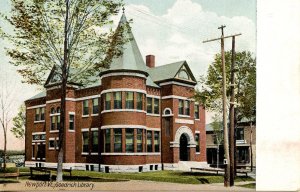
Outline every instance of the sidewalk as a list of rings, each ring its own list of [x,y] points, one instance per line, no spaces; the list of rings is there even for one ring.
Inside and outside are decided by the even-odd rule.
[[[134,180],[122,182],[66,182],[58,183],[54,182],[50,183],[44,182],[45,184],[44,186],[42,182],[38,182],[26,180],[21,180],[20,183],[4,184],[0,184],[0,191],[4,190],[5,191],[50,191],[57,190],[88,191],[255,191],[255,190],[237,186],[225,188],[222,183],[210,184],[188,184],[168,183],[164,182],[142,181]],[[235,185],[247,184],[253,182],[238,182],[240,183],[235,183]],[[71,187],[60,187],[64,185],[68,185]],[[76,187],[72,187],[72,183],[76,185]],[[27,182],[31,182],[30,184]]]

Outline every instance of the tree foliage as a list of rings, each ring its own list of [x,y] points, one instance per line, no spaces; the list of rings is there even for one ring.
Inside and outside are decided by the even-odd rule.
[[[54,1],[50,0],[11,0],[11,16],[2,15],[2,19],[6,20],[14,27],[14,34],[4,33],[3,36],[9,41],[11,46],[7,48],[7,54],[10,56],[12,64],[18,67],[18,72],[23,76],[23,81],[27,83],[43,85],[50,71],[54,65],[58,68],[57,72],[61,75],[64,58],[65,23],[67,23],[67,76],[68,82],[86,83],[88,76],[93,76],[99,69],[99,67],[108,67],[110,60],[108,56],[112,57],[118,54],[118,50],[114,49],[118,43],[111,43],[119,40],[112,30],[112,16],[117,14],[121,5],[121,0],[105,0],[101,1],[95,0],[69,0],[69,17],[67,21],[65,19],[66,11],[65,0],[58,0]],[[111,45],[116,45],[112,49]]]
[[[236,92],[235,101],[239,104],[238,108],[237,117],[239,119],[244,117],[249,118],[255,117],[256,111],[256,60],[249,51],[244,51],[242,52],[236,52],[235,73],[235,94]],[[221,55],[216,53],[215,57],[214,62],[209,66],[208,71],[206,76],[201,76],[200,81],[201,89],[196,91],[195,98],[205,105],[205,107],[209,110],[217,112],[222,112],[222,72]],[[231,57],[231,52],[225,52],[226,76],[227,88],[226,94],[229,102],[230,91],[230,87]]]
[[[103,67],[108,67],[113,57],[118,57],[121,53],[121,45],[128,40],[123,38],[123,30],[128,30],[127,25],[121,26],[114,33],[111,28],[112,20],[112,16],[117,14],[119,9],[122,4],[121,0],[49,0],[11,0],[12,12],[11,16],[1,16],[13,26],[14,30],[14,34],[1,34],[10,42],[12,46],[7,48],[7,52],[11,59],[11,63],[18,67],[18,71],[22,76],[25,83],[42,85],[46,82],[47,75],[53,68],[61,89],[61,119],[59,129],[59,150],[57,160],[57,181],[62,181],[62,166],[64,157],[64,139],[66,104],[65,100],[66,94],[67,84],[75,83],[80,85],[88,83],[95,74]]]
[[[213,117],[213,122],[211,124],[215,136],[215,140],[217,145],[221,145],[223,142],[223,131],[221,130],[223,130],[222,126],[223,128],[222,121],[220,116],[221,115],[216,113]]]
[[[11,131],[15,136],[17,138],[24,138],[25,133],[25,129],[26,111],[25,105],[21,105],[19,109],[19,111],[17,115],[13,118],[13,126],[11,130]]]

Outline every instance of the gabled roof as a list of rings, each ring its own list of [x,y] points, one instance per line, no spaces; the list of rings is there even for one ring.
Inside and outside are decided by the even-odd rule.
[[[59,75],[60,73],[58,70],[58,66],[55,64],[52,69],[44,85],[44,87],[49,87],[53,85],[57,85],[61,83],[61,76]],[[70,68],[69,71],[70,75],[69,73],[69,80],[68,84],[78,85],[82,85],[81,84],[76,82],[71,79],[71,77],[77,73],[78,73],[78,69]]]
[[[44,92],[41,92],[28,99],[29,100],[31,100],[41,98],[46,97],[46,91],[42,91]]]
[[[154,82],[158,82],[169,79],[174,79],[178,73],[182,68],[184,66],[187,71],[187,72],[191,79],[190,81],[196,82],[196,80],[189,67],[186,61],[181,61],[173,63],[172,63],[160,66],[153,68],[148,68],[148,72],[152,78]]]

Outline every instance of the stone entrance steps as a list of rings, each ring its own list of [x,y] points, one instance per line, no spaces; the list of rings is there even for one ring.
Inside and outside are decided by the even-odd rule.
[[[208,168],[209,166],[210,165],[206,163],[208,162],[204,162],[190,161],[179,161],[178,164],[178,170],[184,171],[188,171],[192,170],[190,169],[191,167],[198,168]]]

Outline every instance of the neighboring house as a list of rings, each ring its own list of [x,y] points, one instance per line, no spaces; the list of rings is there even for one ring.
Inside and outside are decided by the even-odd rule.
[[[250,125],[250,121],[246,120],[247,119],[242,119],[240,122],[239,121],[235,130],[236,144],[236,162],[238,166],[251,166],[251,139],[252,141],[252,152],[253,166],[256,166],[256,130],[255,121],[251,127]],[[207,163],[211,165],[212,166],[216,166],[217,162],[217,149],[216,136],[212,127],[211,124],[207,124],[206,127],[206,136],[207,158]],[[219,164],[221,165],[223,164],[224,156],[224,149],[223,144],[218,148],[220,149],[219,154]]]
[[[204,108],[192,99],[196,80],[185,60],[174,63],[156,67],[154,55],[147,55],[145,64],[131,30],[124,35],[131,37],[129,42],[124,43],[122,56],[113,60],[109,69],[101,70],[96,83],[83,87],[71,82],[67,87],[66,110],[66,128],[64,136],[64,168],[110,172],[117,172],[128,171],[137,172],[166,169],[177,169],[179,161],[192,161],[206,163],[206,147],[205,114]],[[46,91],[39,94],[25,101],[26,107],[26,138],[25,142],[26,156],[26,166],[35,166],[56,167],[58,149],[57,144],[60,119],[60,80],[57,76],[54,66],[45,85]],[[127,22],[124,13],[118,25],[123,25]]]

